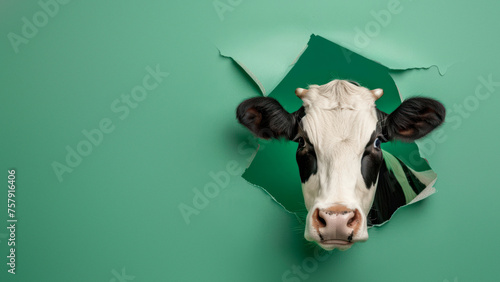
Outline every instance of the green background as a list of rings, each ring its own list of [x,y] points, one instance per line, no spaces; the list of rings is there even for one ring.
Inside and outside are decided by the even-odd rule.
[[[294,281],[495,281],[500,278],[498,231],[498,156],[499,86],[492,87],[490,97],[460,113],[457,107],[471,102],[482,77],[500,81],[498,28],[500,3],[493,1],[474,3],[467,1],[401,1],[402,10],[358,52],[393,68],[418,67],[436,65],[444,75],[440,75],[436,67],[392,73],[403,97],[422,94],[441,100],[448,108],[448,119],[439,142],[423,141],[421,145],[428,147],[426,157],[438,175],[437,194],[422,202],[400,210],[387,225],[370,230],[370,240],[345,252],[334,251],[325,261],[314,260],[314,248],[304,242],[301,228],[293,215],[286,213],[266,194],[237,175],[187,223],[179,210],[180,203],[193,206],[194,188],[201,190],[211,181],[210,172],[224,171],[236,161],[239,168],[247,166],[256,142],[234,119],[235,107],[245,98],[260,95],[259,89],[233,61],[220,56],[220,49],[234,42],[241,51],[247,44],[248,53],[271,74],[281,72],[269,81],[279,82],[284,67],[273,62],[283,59],[272,55],[303,46],[312,33],[355,47],[356,28],[363,29],[374,20],[373,12],[387,9],[388,1],[220,1],[232,7],[220,16],[214,7],[214,1],[69,1],[16,52],[8,38],[9,33],[22,34],[23,16],[32,22],[33,15],[42,10],[37,1],[0,1],[0,90],[0,165],[5,185],[0,195],[0,281],[120,281],[116,275],[124,269],[130,281],[280,281],[284,275]],[[73,148],[85,138],[81,131],[97,128],[103,118],[110,118],[115,127],[60,183],[52,167],[53,161],[65,163],[67,145]],[[123,121],[109,106],[142,82],[147,66],[170,73]],[[7,220],[7,169],[16,168],[17,183],[16,275],[7,274]],[[298,265],[304,273],[302,278],[290,273]]]

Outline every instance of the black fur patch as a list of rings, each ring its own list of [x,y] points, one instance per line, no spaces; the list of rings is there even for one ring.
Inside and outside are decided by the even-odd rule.
[[[376,130],[372,134],[370,139],[365,148],[361,161],[361,172],[366,186],[369,190],[373,184],[375,184],[377,180],[377,176],[379,175],[380,167],[382,163],[382,153],[381,149],[374,147],[374,142],[378,135]]]
[[[413,190],[417,195],[421,192],[426,188],[426,185],[421,182],[410,170],[402,161],[398,159],[399,163],[400,163],[402,168],[405,173],[406,178],[408,181]]]
[[[380,224],[390,219],[393,213],[400,207],[406,204],[405,196],[401,186],[393,173],[388,170],[384,160],[382,158],[382,163],[380,167],[379,178],[374,200],[373,204],[367,218],[369,226]]]
[[[317,173],[317,159],[314,147],[310,142],[306,135],[302,137],[304,141],[304,147],[300,147],[300,143],[296,153],[296,158],[299,169],[300,178],[302,183],[304,183],[308,180],[310,176]]]

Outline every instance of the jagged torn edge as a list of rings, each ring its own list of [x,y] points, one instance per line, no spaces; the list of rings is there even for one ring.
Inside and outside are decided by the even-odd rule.
[[[220,57],[228,58],[232,60],[243,69],[252,80],[259,88],[263,96],[266,97],[268,96],[267,91],[264,86],[257,77],[253,74],[249,68],[248,68],[241,62],[230,55],[224,54],[222,50],[217,47]],[[449,68],[455,64],[453,63],[448,65],[441,68],[436,64],[433,64],[429,66],[420,66],[404,68],[392,68],[388,67],[389,73],[392,78],[391,72],[395,73],[408,71],[415,70],[429,70],[435,68],[439,76],[443,77],[446,73]],[[284,72],[279,81],[283,80],[292,68],[308,47],[308,44],[306,44],[293,61],[287,68]],[[323,37],[326,40],[328,40],[349,51],[350,52],[356,53],[356,52],[343,45]],[[376,60],[371,60],[381,65],[386,66],[386,65]],[[277,85],[274,85],[272,89],[268,92],[271,93]],[[369,56],[361,55],[367,58]],[[311,34],[312,36],[316,34]]]
[[[433,186],[437,180],[437,176],[409,203],[400,207],[392,214],[390,218],[381,224],[370,226],[373,227],[379,227],[384,225],[402,208],[420,201],[428,197],[437,192],[437,190]],[[233,60],[237,65],[241,67],[258,87],[264,97],[266,97],[266,90],[259,80],[244,64],[231,56],[223,54],[221,50],[217,48],[220,56]],[[389,74],[392,78],[391,72],[401,72],[413,70],[428,70],[435,68],[440,76],[443,77],[448,69],[452,64],[441,70],[438,65],[434,64],[426,67],[421,66],[417,67],[401,68],[389,68]],[[295,216],[299,222],[303,223],[303,221],[299,215],[295,212],[290,211],[282,204],[265,188],[250,182],[245,179],[244,180],[252,186],[259,188],[264,192],[277,204],[283,208],[286,212]],[[308,47],[307,43],[306,45],[287,68],[284,74],[279,81],[282,81]],[[248,161],[245,171],[249,168],[258,152],[261,146],[259,145]],[[335,42],[332,42],[352,52],[349,48]],[[420,146],[416,144],[419,149],[419,155],[422,156]],[[400,101],[404,100],[399,91]],[[386,65],[376,61],[379,64],[384,66]],[[432,169],[428,171],[433,171]]]
[[[225,58],[228,58],[232,60],[246,72],[247,74],[259,88],[263,96],[266,97],[268,96],[267,92],[263,85],[255,75],[241,62],[231,56],[223,54],[221,50],[218,47],[219,55]],[[284,78],[289,72],[308,47],[307,43],[306,45],[299,53],[292,63],[288,66],[280,80],[281,82]],[[273,88],[270,92],[272,92]]]
[[[301,217],[295,212],[290,211],[273,196],[268,190],[261,186],[255,184],[243,178],[246,182],[254,187],[259,188],[264,192],[277,204],[281,207],[288,213],[294,215],[296,218],[300,223],[304,223]],[[254,152],[249,159],[245,171],[249,168],[258,152],[260,148],[260,143]]]

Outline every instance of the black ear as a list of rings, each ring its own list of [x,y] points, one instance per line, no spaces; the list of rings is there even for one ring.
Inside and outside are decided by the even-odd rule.
[[[298,111],[292,114],[286,111],[276,99],[265,97],[256,97],[243,101],[237,108],[236,115],[239,122],[250,130],[254,134],[258,137],[266,139],[273,138],[282,138],[293,139],[297,133],[298,119]]]
[[[386,117],[384,125],[384,132],[388,140],[398,139],[404,141],[410,142],[423,137],[443,123],[445,118],[446,112],[445,107],[439,102],[433,99],[420,97],[416,97],[405,100],[399,107]]]

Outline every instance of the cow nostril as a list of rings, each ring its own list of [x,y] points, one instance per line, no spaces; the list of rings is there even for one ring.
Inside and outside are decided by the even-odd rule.
[[[322,227],[326,226],[326,222],[324,218],[320,215],[318,216],[318,220],[319,222],[321,227]]]
[[[360,221],[360,217],[358,213],[356,211],[352,211],[352,214],[347,223],[347,227],[352,228],[354,228],[359,225]]]
[[[354,220],[354,218],[353,218],[349,219],[349,220],[347,224],[349,227],[351,226]]]
[[[347,223],[347,226],[351,228],[356,224],[357,224],[358,221],[359,223],[359,220],[355,220],[355,219],[354,215]]]
[[[319,211],[319,209],[316,209],[314,213],[313,217],[315,220],[315,224],[317,228],[322,228],[326,226],[326,221],[321,215]]]

